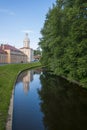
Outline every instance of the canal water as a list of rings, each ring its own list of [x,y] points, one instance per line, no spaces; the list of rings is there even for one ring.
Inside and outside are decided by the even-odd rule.
[[[39,68],[39,70],[36,70],[26,71],[21,74],[20,75],[15,86],[14,95],[14,102],[13,117],[12,130],[83,130],[87,129],[87,90],[76,84],[70,82],[58,76],[50,74],[46,72],[42,72]]]

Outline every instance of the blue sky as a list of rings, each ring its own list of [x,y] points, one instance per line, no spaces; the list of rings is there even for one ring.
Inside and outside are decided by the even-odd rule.
[[[30,47],[34,49],[36,49],[38,45],[39,39],[41,36],[40,31],[43,26],[45,18],[46,15],[50,7],[52,7],[52,4],[55,3],[55,0],[0,0],[0,44],[3,43],[8,43],[18,48],[21,48],[23,45],[23,40],[25,36],[26,31],[27,32],[29,33],[30,43]]]

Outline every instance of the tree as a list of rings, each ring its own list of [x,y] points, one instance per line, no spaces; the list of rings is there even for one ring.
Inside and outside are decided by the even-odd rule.
[[[42,58],[41,62],[46,65],[48,64],[50,69],[55,73],[60,75],[64,75],[70,78],[77,79],[75,80],[80,80],[81,82],[87,81],[87,71],[86,67],[87,63],[87,59],[84,57],[87,57],[87,28],[87,4],[86,0],[75,0],[77,1],[71,0],[56,0],[56,3],[51,10],[50,8],[49,11],[46,17],[46,19],[43,27],[41,31],[42,37],[39,44],[42,49]]]

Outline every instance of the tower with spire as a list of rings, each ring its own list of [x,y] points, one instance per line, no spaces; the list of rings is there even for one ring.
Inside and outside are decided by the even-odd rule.
[[[24,41],[23,40],[24,46],[25,47],[29,48],[30,46],[30,39],[28,37],[28,33],[24,34],[26,35]]]
[[[30,48],[30,39],[28,37],[28,33],[25,34],[25,39],[23,41],[23,48],[20,48],[20,52],[21,50],[26,56],[27,54],[27,62],[29,62],[33,61],[33,49]]]

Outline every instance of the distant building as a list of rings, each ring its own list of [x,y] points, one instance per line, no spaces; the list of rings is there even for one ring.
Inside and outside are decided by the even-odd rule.
[[[39,55],[34,55],[34,60],[40,60],[41,59],[41,55],[37,54]]]
[[[24,47],[20,49],[18,49],[8,44],[1,44],[0,47],[0,63],[24,63],[29,62],[33,60],[33,49],[29,48],[29,44],[30,42],[28,36],[28,34],[26,34],[26,37],[24,41]]]

